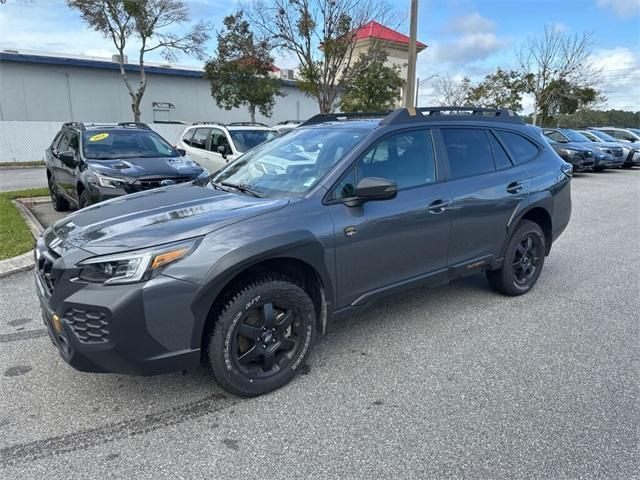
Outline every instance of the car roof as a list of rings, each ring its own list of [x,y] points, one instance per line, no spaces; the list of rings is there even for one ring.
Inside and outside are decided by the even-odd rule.
[[[271,127],[256,124],[252,125],[226,125],[222,123],[216,122],[198,122],[187,127],[187,131],[196,128],[221,128],[226,129],[230,131],[245,130],[249,130],[256,131],[254,130],[265,131],[276,131]]]

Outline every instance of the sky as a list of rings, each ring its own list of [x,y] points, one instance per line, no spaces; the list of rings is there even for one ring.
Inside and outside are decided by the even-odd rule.
[[[515,50],[529,37],[540,37],[546,25],[568,34],[592,32],[593,46],[592,59],[596,66],[602,68],[602,81],[598,86],[608,99],[601,107],[640,110],[640,0],[419,0],[418,39],[429,46],[418,57],[418,78],[425,79],[433,75],[461,78],[465,76],[477,81],[500,66],[504,69],[516,68]],[[6,4],[0,6],[0,48],[36,50],[110,57],[115,51],[110,41],[85,25],[79,15],[59,0],[7,0]],[[212,39],[206,47],[212,55],[215,50],[215,32],[221,28],[222,18],[232,13],[248,0],[187,0],[193,20],[207,20],[212,26]],[[409,0],[390,1],[396,10],[398,31],[408,33]],[[419,90],[420,105],[427,105],[433,97],[433,83],[439,77],[432,77]],[[280,67],[291,68],[296,66],[291,55],[277,53],[276,62]],[[177,63],[199,67],[203,64],[198,59],[182,56]],[[149,61],[162,61],[157,53],[149,57]],[[530,99],[525,99],[525,110],[530,109]]]

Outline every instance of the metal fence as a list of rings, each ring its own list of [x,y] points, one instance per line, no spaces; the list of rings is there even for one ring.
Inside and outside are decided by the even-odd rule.
[[[28,162],[44,160],[44,153],[61,127],[63,122],[41,121],[0,121],[0,164]],[[174,146],[187,125],[173,124],[150,124],[149,126]]]

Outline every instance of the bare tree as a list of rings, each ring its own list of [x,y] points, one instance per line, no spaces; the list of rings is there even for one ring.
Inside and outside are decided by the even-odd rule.
[[[373,0],[255,0],[250,15],[251,20],[276,47],[292,53],[297,57],[299,64],[299,86],[305,93],[316,98],[321,113],[329,113],[335,108],[340,89],[339,83],[342,75],[352,63],[355,43],[356,30],[372,19],[381,22],[389,22],[392,9],[384,2]]]
[[[204,60],[204,44],[209,38],[209,25],[203,22],[198,23],[185,33],[179,34],[170,31],[169,28],[183,25],[189,22],[189,13],[185,2],[180,0],[67,0],[68,6],[79,11],[84,21],[95,30],[104,34],[106,38],[111,39],[117,51],[120,71],[130,96],[134,121],[140,121],[140,104],[147,85],[144,58],[147,53],[157,51],[168,61],[173,61],[181,54],[190,54]],[[138,41],[139,47],[137,53],[137,61],[139,69],[139,80],[137,86],[132,83],[125,68],[125,51],[131,38]]]
[[[465,77],[458,82],[449,76],[442,76],[435,82],[433,86],[436,104],[444,106],[465,106],[468,104],[468,100],[471,90],[471,83],[469,79]]]
[[[527,83],[527,88],[534,98],[533,124],[537,124],[540,116],[546,117],[552,104],[557,102],[562,98],[569,100],[579,92],[592,88],[599,82],[601,71],[594,66],[590,59],[592,44],[592,34],[587,32],[581,34],[567,35],[547,25],[541,38],[529,38],[516,53],[524,79]]]

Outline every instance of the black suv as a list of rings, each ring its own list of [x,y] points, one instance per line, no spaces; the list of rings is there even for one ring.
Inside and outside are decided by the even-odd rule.
[[[258,146],[207,179],[156,189],[101,203],[72,214],[49,227],[36,242],[36,282],[46,324],[63,358],[76,368],[87,371],[147,374],[192,368],[204,360],[223,389],[245,397],[265,393],[286,384],[302,368],[317,335],[326,332],[329,325],[387,295],[418,286],[435,285],[484,271],[492,288],[506,295],[521,295],[535,285],[552,245],[568,224],[571,210],[570,181],[572,167],[557,156],[536,131],[507,110],[397,109],[380,119],[357,115],[317,115],[286,135]]]
[[[185,151],[174,148],[144,123],[86,124],[79,122],[69,122],[64,124],[45,153],[47,180],[54,208],[58,211],[67,211],[72,204],[80,208],[111,198],[162,186],[193,180],[208,173],[185,156]]]

